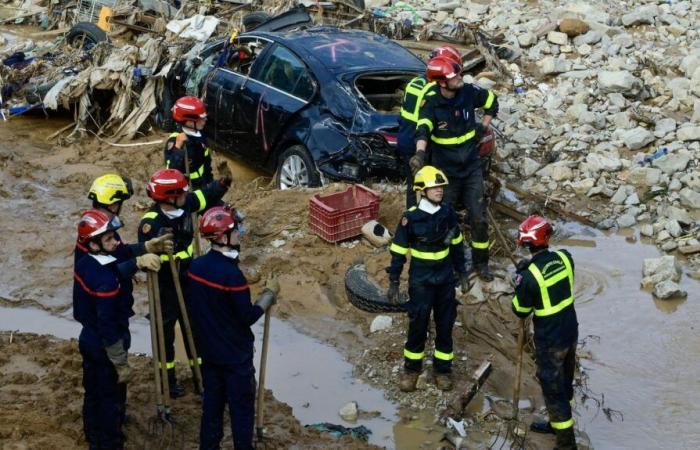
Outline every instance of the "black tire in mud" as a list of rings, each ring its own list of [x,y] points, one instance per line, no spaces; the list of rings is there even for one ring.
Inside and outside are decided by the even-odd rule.
[[[389,303],[386,295],[386,291],[378,286],[374,281],[370,279],[363,264],[352,265],[346,272],[345,277],[345,286],[346,294],[350,302],[357,308],[367,312],[376,313],[402,313],[406,312],[405,303],[408,299],[408,294],[402,291],[400,295],[402,303],[396,304]]]
[[[252,30],[256,28],[263,23],[269,20],[272,16],[265,12],[261,11],[256,11],[258,12],[253,12],[243,17],[242,21],[246,32]]]
[[[89,50],[100,42],[107,41],[108,37],[107,33],[98,27],[96,24],[88,22],[79,22],[72,27],[68,32],[66,36],[66,41],[73,47],[81,46],[85,50]]]

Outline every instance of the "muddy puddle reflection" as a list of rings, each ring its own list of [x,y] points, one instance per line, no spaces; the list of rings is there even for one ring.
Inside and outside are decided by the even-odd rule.
[[[352,366],[333,348],[298,332],[287,323],[273,318],[271,325],[271,338],[267,363],[266,386],[274,392],[275,397],[291,406],[297,419],[304,425],[321,422],[329,422],[350,427],[364,425],[372,431],[370,442],[389,448],[394,448],[393,426],[398,419],[396,406],[384,398],[382,391],[363,383],[352,377]],[[63,339],[76,338],[80,331],[80,325],[71,319],[69,314],[57,317],[39,309],[0,307],[0,330],[13,330],[42,334],[50,334]],[[148,322],[143,318],[131,321],[132,343],[131,352],[149,354],[151,349]],[[357,423],[347,423],[339,417],[338,410],[349,401],[356,401],[362,414]],[[262,337],[262,320],[253,327],[256,338],[256,367],[259,362],[259,354]]]
[[[662,255],[654,246],[627,242],[624,236],[605,236],[601,233],[569,228],[575,234],[569,239],[555,244],[570,249],[576,263],[576,297],[581,339],[588,335],[597,337],[587,339],[586,349],[592,353],[592,358],[580,361],[589,378],[588,386],[598,399],[604,394],[605,407],[622,412],[622,418],[611,411],[611,422],[592,400],[577,405],[577,426],[586,431],[595,449],[700,449],[700,430],[696,415],[700,407],[700,383],[695,373],[700,364],[700,350],[696,330],[700,316],[700,299],[697,282],[684,275],[679,285],[688,292],[688,299],[671,301],[654,300],[651,294],[640,289],[643,259]]]

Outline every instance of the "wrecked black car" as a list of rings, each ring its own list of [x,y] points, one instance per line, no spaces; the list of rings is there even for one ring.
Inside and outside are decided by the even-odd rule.
[[[320,186],[326,178],[359,183],[369,177],[392,177],[399,174],[395,154],[399,112],[404,88],[408,80],[425,71],[425,64],[406,49],[384,37],[365,31],[320,27],[287,31],[266,31],[266,22],[259,27],[234,38],[210,43],[195,56],[175,67],[166,87],[168,98],[161,108],[165,112],[169,102],[183,95],[201,95],[208,109],[207,130],[210,144],[214,149],[236,155],[270,173],[276,173],[277,186],[284,189],[296,186]],[[299,11],[295,17],[287,17],[287,22],[299,25]]]

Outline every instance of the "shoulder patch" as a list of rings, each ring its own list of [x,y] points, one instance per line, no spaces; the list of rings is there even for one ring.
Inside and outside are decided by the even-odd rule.
[[[141,228],[142,233],[144,234],[148,234],[150,231],[152,227],[151,228],[151,224],[147,223],[144,223]]]
[[[519,273],[515,275],[515,279],[514,279],[516,288],[517,287],[520,286],[521,283],[523,279],[523,276]]]

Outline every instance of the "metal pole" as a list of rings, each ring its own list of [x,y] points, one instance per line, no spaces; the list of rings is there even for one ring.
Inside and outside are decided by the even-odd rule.
[[[260,373],[259,377],[257,399],[256,414],[256,429],[257,437],[260,442],[263,438],[264,399],[264,391],[266,370],[267,352],[268,354],[269,334],[271,310],[272,306],[270,306],[265,313],[263,339],[260,363]]]

